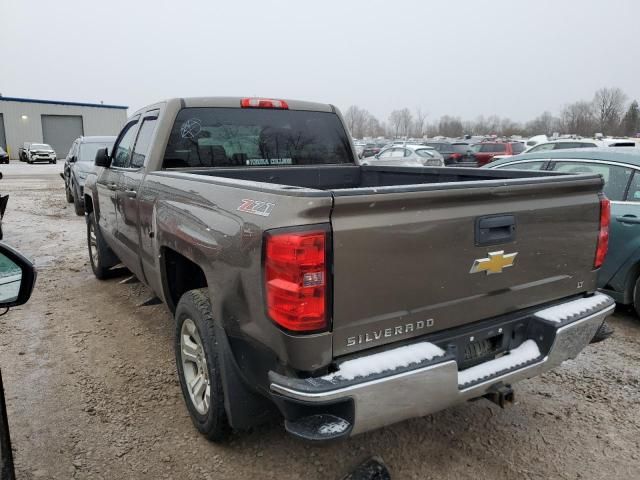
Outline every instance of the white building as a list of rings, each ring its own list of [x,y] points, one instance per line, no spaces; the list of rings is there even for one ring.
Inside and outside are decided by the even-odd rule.
[[[53,147],[59,159],[64,159],[74,141],[78,136],[109,135],[117,135],[126,120],[128,107],[124,106],[19,98],[5,97],[0,96],[0,146],[10,153],[10,159],[18,159],[19,149],[24,142],[49,144]]]

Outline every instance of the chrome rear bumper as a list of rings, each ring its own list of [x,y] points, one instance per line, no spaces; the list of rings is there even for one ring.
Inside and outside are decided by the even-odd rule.
[[[338,383],[330,390],[311,379],[297,381],[280,376],[271,372],[271,393],[286,400],[319,407],[342,401],[353,401],[353,413],[351,435],[375,429],[407,419],[427,415],[464,401],[483,396],[496,387],[539,375],[559,365],[565,360],[574,358],[588,345],[605,318],[613,312],[615,305],[611,299],[603,295],[603,301],[598,305],[568,313],[566,318],[553,321],[537,318],[536,321],[558,325],[553,342],[544,356],[523,367],[494,376],[465,388],[459,385],[457,361],[449,359],[423,366],[399,373],[392,371],[387,375],[370,380],[364,379],[358,383],[343,386]]]

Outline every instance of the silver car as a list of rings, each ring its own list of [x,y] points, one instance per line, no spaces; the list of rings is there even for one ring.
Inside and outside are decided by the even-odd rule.
[[[432,147],[421,145],[414,145],[408,144],[406,145],[391,145],[381,151],[375,156],[362,159],[360,165],[393,166],[400,166],[421,167],[425,166],[444,167],[444,157]]]

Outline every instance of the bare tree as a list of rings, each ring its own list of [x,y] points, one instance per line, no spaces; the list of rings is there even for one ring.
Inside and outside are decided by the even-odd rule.
[[[602,88],[595,92],[593,103],[593,108],[596,121],[596,126],[601,133],[610,134],[610,135],[618,133],[621,119],[624,113],[627,96],[620,88],[615,87],[613,88]]]
[[[418,137],[423,137],[425,130],[425,126],[426,114],[418,107],[415,111],[415,119],[414,123],[413,136]]]
[[[354,105],[348,108],[345,112],[344,117],[347,127],[354,138],[362,138],[364,135],[364,131],[367,120],[370,115],[366,110]]]
[[[390,123],[392,133],[394,137],[403,136],[408,136],[412,125],[413,120],[411,112],[408,108],[405,108],[401,110],[395,110],[391,112],[389,119],[389,125]]]
[[[561,128],[565,133],[576,134],[584,136],[592,136],[595,132],[596,122],[593,110],[593,106],[592,102],[582,101],[578,101],[565,106],[561,112],[560,121]]]
[[[545,110],[541,115],[530,121],[526,125],[525,129],[529,135],[535,135],[542,134],[551,135],[555,131],[559,130],[559,119],[555,117],[549,112]]]
[[[446,115],[440,118],[438,128],[440,135],[447,137],[458,137],[464,135],[464,130],[462,122],[458,117],[451,117]]]

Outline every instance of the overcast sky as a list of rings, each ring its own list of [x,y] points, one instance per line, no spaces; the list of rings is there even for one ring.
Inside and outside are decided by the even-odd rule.
[[[406,107],[428,111],[428,122],[446,113],[471,119],[481,114],[507,116],[519,121],[530,119],[545,110],[556,112],[567,102],[592,98],[594,91],[603,86],[619,86],[632,98],[640,99],[640,1],[537,0],[323,1],[107,0],[0,0],[0,93],[9,96],[128,105],[132,110],[164,98],[178,96],[252,95],[303,99],[332,103],[343,109],[355,103],[386,121],[391,110]]]

